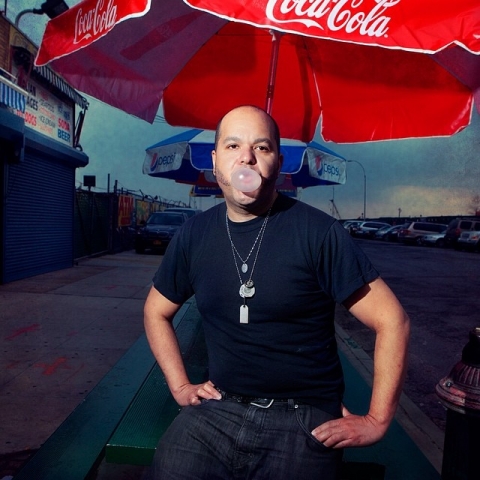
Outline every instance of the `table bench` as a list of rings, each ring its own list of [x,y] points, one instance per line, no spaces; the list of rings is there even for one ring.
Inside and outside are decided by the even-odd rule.
[[[158,442],[162,435],[179,412],[180,408],[171,395],[162,372],[156,363],[106,445],[105,458],[107,462],[134,465],[150,465]],[[200,317],[193,304],[186,319],[182,322],[176,330],[189,379],[194,383],[199,383],[208,380],[206,347],[204,341],[203,331],[198,321]]]

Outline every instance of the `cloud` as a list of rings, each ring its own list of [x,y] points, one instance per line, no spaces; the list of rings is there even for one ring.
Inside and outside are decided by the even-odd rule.
[[[189,202],[189,187],[169,180],[155,178],[142,174],[142,168],[146,148],[162,139],[184,130],[172,127],[162,122],[151,124],[97,101],[91,97],[87,97],[90,103],[86,116],[80,142],[84,151],[89,157],[89,165],[82,169],[78,169],[76,175],[77,185],[83,183],[83,175],[96,175],[97,179],[96,185],[101,190],[106,191],[110,174],[110,191],[114,184],[118,180],[118,187],[134,191],[142,190],[146,194],[154,196],[158,195],[168,200]]]
[[[401,216],[408,216],[413,217],[435,215],[435,216],[446,215],[459,215],[467,213],[473,196],[472,190],[463,188],[433,187],[429,187],[406,185],[398,185],[383,193],[383,202],[382,200],[370,209],[373,211],[381,211],[383,215],[389,215],[394,216],[398,215],[398,208],[401,208]],[[390,207],[390,212],[385,212],[385,205],[397,205],[396,211]]]
[[[386,188],[379,189],[370,195],[367,189],[367,218],[390,217],[398,217],[401,208],[400,217],[417,217],[461,215],[469,214],[470,205],[475,191],[468,188],[459,188],[413,185],[391,185]],[[342,219],[360,218],[363,211],[363,189],[356,189],[355,194],[344,190],[348,185],[332,187],[316,187],[305,190],[302,195],[302,199],[315,206],[335,216],[332,203],[333,201]]]

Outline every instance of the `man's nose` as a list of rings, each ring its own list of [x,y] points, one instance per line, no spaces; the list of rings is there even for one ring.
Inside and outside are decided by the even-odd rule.
[[[249,148],[245,148],[243,151],[242,149],[240,161],[241,164],[252,165],[256,163],[256,158],[253,149]]]

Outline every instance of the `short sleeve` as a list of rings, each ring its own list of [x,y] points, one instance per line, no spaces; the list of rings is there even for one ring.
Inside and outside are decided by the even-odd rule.
[[[194,294],[189,275],[189,267],[187,259],[186,250],[187,243],[184,241],[188,236],[188,230],[189,222],[187,222],[177,233],[172,240],[167,249],[160,265],[153,279],[153,285],[161,294],[174,303],[179,304],[183,303]]]
[[[342,303],[350,297],[355,291],[379,277],[379,273],[362,250],[353,240],[348,233],[338,222],[334,222],[325,236],[319,261],[320,266],[319,271],[319,281],[322,286],[332,297],[338,303]]]

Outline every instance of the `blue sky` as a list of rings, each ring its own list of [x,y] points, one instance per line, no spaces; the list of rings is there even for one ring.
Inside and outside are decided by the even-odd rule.
[[[393,141],[346,145],[339,145],[323,142],[317,133],[315,140],[347,158],[360,162],[365,169],[367,180],[367,217],[388,216],[398,216],[400,208],[402,216],[415,216],[468,214],[472,197],[480,194],[480,116],[475,110],[470,127],[451,137]],[[167,199],[189,203],[189,187],[177,184],[169,180],[151,178],[141,172],[145,149],[149,146],[182,130],[170,126],[160,119],[151,125],[95,100],[87,96],[90,103],[87,113],[80,143],[91,162],[86,168],[77,170],[77,186],[83,181],[83,175],[96,175],[98,189],[106,191],[109,173],[111,187],[116,179],[119,187],[162,197]],[[357,218],[363,210],[363,173],[361,167],[351,162],[347,168],[347,181],[345,185],[333,187],[316,187],[305,189],[300,199],[330,213],[332,198],[342,218]],[[19,28],[38,45],[49,17],[26,13],[20,20]],[[24,9],[41,7],[43,0],[7,0],[7,17],[13,22],[17,14]],[[196,206],[204,209],[214,204],[214,200],[198,198]],[[65,0],[72,7],[79,0]]]

